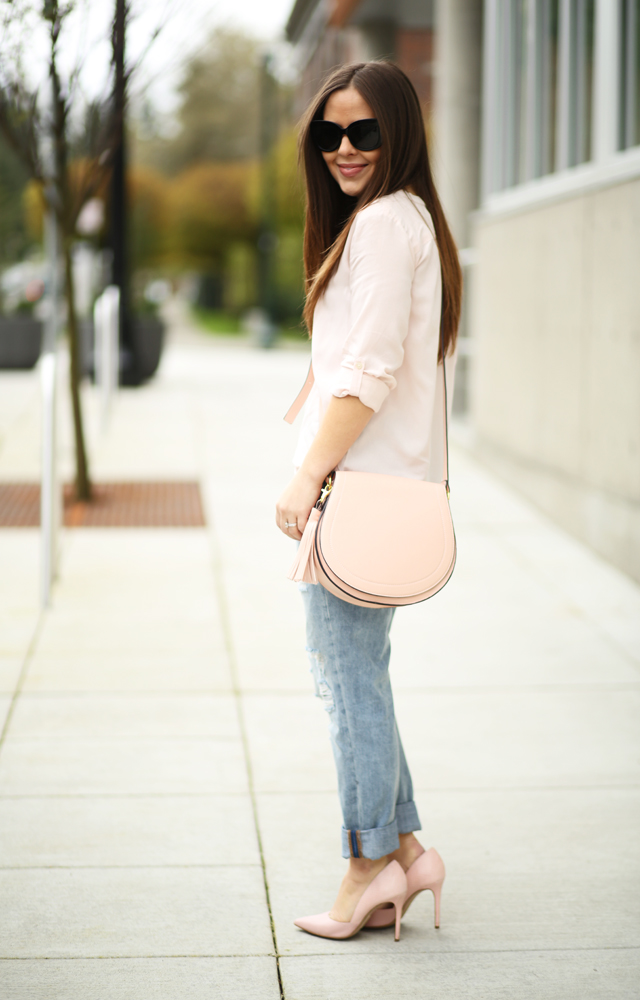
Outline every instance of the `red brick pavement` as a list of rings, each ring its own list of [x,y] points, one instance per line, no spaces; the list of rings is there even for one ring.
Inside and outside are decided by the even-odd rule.
[[[75,502],[71,485],[64,486],[64,522],[66,527],[200,527],[206,525],[199,484],[195,482],[175,482],[127,482],[94,484],[92,501],[88,503]],[[0,483],[0,527],[38,527],[40,522],[40,485],[31,483]]]

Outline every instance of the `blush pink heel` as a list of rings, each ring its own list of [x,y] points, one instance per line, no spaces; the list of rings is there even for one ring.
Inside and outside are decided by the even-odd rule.
[[[363,894],[356,907],[352,920],[348,922],[337,921],[331,918],[328,912],[295,920],[294,924],[309,933],[327,938],[338,939],[347,939],[358,933],[377,909],[384,904],[391,904],[395,911],[395,941],[399,940],[402,909],[407,893],[407,879],[401,865],[393,860],[374,878]],[[388,927],[394,923],[393,918],[387,923]],[[384,910],[387,919],[390,911]]]
[[[402,910],[403,916],[415,898],[421,891],[432,890],[434,897],[435,919],[435,927],[440,928],[440,903],[442,886],[445,876],[445,867],[441,857],[434,848],[430,848],[418,857],[409,868],[406,873],[407,883],[407,891]],[[368,928],[381,928],[391,926],[394,922],[394,917],[387,908],[382,908],[373,913],[367,923]]]

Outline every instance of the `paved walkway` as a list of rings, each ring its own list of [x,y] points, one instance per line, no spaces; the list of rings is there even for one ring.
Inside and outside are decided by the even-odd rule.
[[[312,938],[293,927],[294,916],[327,908],[345,865],[339,856],[339,815],[324,712],[314,697],[304,655],[302,611],[295,587],[285,579],[292,549],[273,527],[273,502],[287,476],[295,433],[280,418],[305,374],[303,351],[258,352],[177,329],[158,378],[145,389],[121,392],[107,436],[92,433],[93,471],[97,479],[200,479],[209,520],[207,529],[80,529],[65,533],[61,575],[52,609],[39,619],[37,608],[37,531],[0,531],[0,711],[9,719],[0,753],[0,996],[5,1000],[279,1000],[529,1000],[600,1000],[640,996],[640,894],[638,890],[640,588],[559,531],[477,466],[461,445],[452,450],[452,495],[460,552],[454,579],[434,601],[399,612],[394,627],[393,670],[397,709],[428,843],[438,846],[448,866],[441,931],[433,930],[431,896],[421,895],[408,913],[398,945],[389,931],[366,932],[343,944]],[[37,385],[33,374],[0,377],[0,479],[37,478]]]

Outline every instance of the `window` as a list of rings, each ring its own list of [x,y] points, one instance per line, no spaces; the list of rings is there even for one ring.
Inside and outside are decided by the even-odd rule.
[[[594,26],[594,0],[560,0],[558,14],[558,111],[556,133],[555,169],[560,170],[585,162],[591,158],[592,84],[593,78]]]
[[[640,144],[640,0],[622,0],[620,18],[620,116],[619,129],[619,149],[625,149]]]
[[[612,15],[620,3],[620,104],[619,149],[640,143],[640,0],[485,0],[483,158],[483,183],[485,195],[588,162],[594,157],[593,127],[596,42],[596,7],[606,2]],[[609,121],[616,121],[617,110],[612,106]]]

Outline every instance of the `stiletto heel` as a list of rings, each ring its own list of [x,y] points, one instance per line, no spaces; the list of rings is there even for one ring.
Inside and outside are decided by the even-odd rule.
[[[402,916],[406,913],[412,902],[419,893],[426,890],[431,890],[434,896],[435,918],[435,927],[440,928],[440,907],[441,891],[445,876],[445,867],[441,857],[433,847],[422,853],[413,863],[406,872],[407,882],[407,891],[402,910]],[[367,923],[367,927],[374,928],[391,927],[394,923],[394,916],[390,909],[379,908],[372,914]]]
[[[356,907],[352,920],[348,922],[336,921],[327,913],[297,919],[294,923],[302,929],[314,935],[335,939],[346,939],[355,935],[367,922],[376,909],[390,903],[395,908],[396,918],[396,940],[399,940],[402,909],[407,893],[407,878],[401,866],[394,859],[376,876],[365,890]]]
[[[444,879],[432,886],[432,890],[434,898],[435,924],[435,928],[439,930],[440,924],[440,903],[442,886]]]
[[[400,936],[402,912],[404,901],[404,897],[402,897],[395,901],[394,900],[395,916],[395,940],[396,942],[400,940]]]

